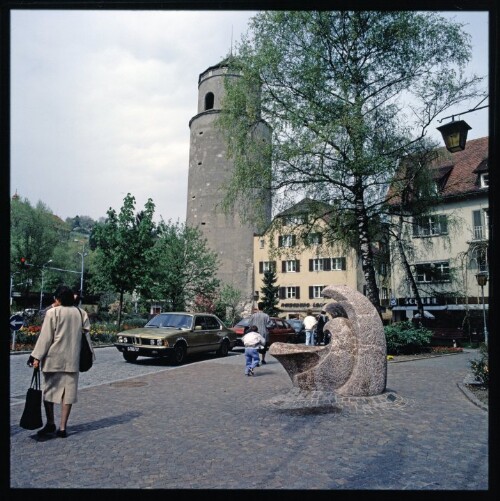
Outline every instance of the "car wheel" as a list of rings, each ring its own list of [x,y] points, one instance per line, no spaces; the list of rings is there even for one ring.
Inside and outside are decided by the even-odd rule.
[[[173,361],[176,365],[180,365],[185,361],[186,355],[186,347],[184,344],[178,343],[180,344],[175,345],[173,352]]]
[[[138,354],[129,352],[123,352],[122,354],[124,359],[128,362],[135,362],[137,359],[138,358]]]
[[[222,342],[220,348],[217,350],[216,354],[219,356],[224,357],[228,355],[229,351],[229,343],[225,340],[223,341]]]

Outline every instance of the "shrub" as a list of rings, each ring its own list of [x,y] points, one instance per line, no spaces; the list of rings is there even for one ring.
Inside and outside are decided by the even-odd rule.
[[[489,374],[488,353],[486,345],[482,344],[479,350],[480,357],[474,360],[470,360],[469,362],[472,372],[476,379],[481,382],[485,385],[489,385]]]
[[[395,323],[384,327],[387,346],[387,353],[395,355],[402,354],[414,354],[429,350],[432,333],[430,330],[423,327],[414,325],[411,321],[404,321]]]

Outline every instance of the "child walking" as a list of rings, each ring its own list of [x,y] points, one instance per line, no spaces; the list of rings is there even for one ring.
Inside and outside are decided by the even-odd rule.
[[[266,342],[264,338],[259,334],[257,326],[252,325],[247,333],[243,336],[242,340],[245,347],[245,359],[246,363],[245,368],[245,375],[250,376],[254,375],[253,369],[258,366],[260,361],[259,354],[258,350],[260,346],[264,346]]]

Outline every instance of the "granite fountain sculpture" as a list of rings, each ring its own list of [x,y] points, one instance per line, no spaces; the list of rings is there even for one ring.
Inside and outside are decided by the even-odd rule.
[[[323,329],[331,334],[331,342],[324,346],[311,346],[277,343],[271,345],[269,353],[282,364],[292,381],[293,386],[301,390],[331,392],[342,397],[367,397],[381,394],[385,391],[387,378],[387,355],[385,335],[382,322],[376,309],[365,296],[348,286],[327,286],[322,293],[323,297],[334,300],[326,305],[325,310],[331,317]]]

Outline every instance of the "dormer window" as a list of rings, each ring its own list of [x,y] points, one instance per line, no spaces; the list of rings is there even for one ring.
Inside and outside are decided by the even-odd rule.
[[[208,92],[205,96],[205,111],[208,110],[213,109],[214,105],[214,95],[212,92]]]
[[[486,173],[481,173],[479,177],[480,188],[488,188],[489,186],[489,176],[488,172],[484,172]]]

